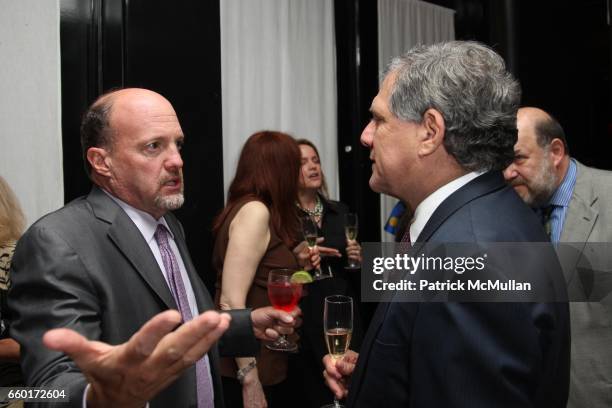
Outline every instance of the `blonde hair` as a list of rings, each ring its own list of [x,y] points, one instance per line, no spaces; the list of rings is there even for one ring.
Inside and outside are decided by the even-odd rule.
[[[0,176],[0,245],[3,245],[9,242],[18,240],[23,232],[25,225],[25,217],[17,199],[13,191],[3,177]]]

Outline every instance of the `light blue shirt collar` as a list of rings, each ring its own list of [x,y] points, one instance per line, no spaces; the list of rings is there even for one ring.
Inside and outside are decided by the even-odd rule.
[[[568,207],[571,200],[572,195],[576,181],[577,173],[577,166],[574,159],[570,159],[568,169],[565,176],[562,182],[552,196],[549,201],[549,205],[552,205],[564,207]]]

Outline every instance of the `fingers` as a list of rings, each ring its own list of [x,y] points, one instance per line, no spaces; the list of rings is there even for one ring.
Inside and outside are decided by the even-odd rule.
[[[50,349],[57,351],[61,351],[67,354],[75,354],[87,348],[87,339],[73,330],[61,328],[62,329],[54,329],[46,332],[43,337],[43,344]]]
[[[265,337],[264,340],[275,340],[281,334],[292,334],[294,331],[294,327],[301,325],[301,319],[297,316],[301,316],[301,310],[296,306],[294,310],[290,312],[275,309],[270,306],[253,310],[252,315],[254,325],[258,326]]]
[[[331,391],[338,400],[343,399],[348,393],[348,391],[341,382],[336,380],[328,375],[328,373],[324,370],[323,374],[326,384]]]
[[[350,254],[361,254],[361,247],[357,241],[353,240],[347,240],[346,252]]]
[[[338,399],[344,398],[348,394],[348,390],[345,384],[348,379],[354,370],[354,367],[357,360],[357,353],[351,352],[349,349],[350,355],[347,360],[336,361],[328,354],[323,358],[323,362],[325,369],[323,373],[327,386],[328,386]]]
[[[337,380],[341,380],[342,378],[342,374],[337,370],[335,361],[333,360],[329,354],[324,356],[323,361],[324,368],[329,377]]]
[[[180,313],[175,310],[168,310],[155,316],[142,326],[132,337],[126,345],[126,358],[132,360],[139,360],[147,357],[151,355],[158,344],[164,336],[171,332],[181,323],[182,319]]]
[[[300,307],[299,306],[295,306],[293,310],[289,313],[294,319],[302,315],[302,312]]]
[[[355,368],[355,362],[348,361],[344,360],[340,360],[336,362],[336,368],[339,373],[343,376],[350,376],[353,372]]]
[[[293,327],[296,328],[301,327],[302,323],[302,320],[300,316],[302,315],[302,312],[298,305],[297,305],[291,313],[290,311],[291,316],[294,318],[294,322]]]
[[[43,344],[50,349],[62,352],[66,354],[85,372],[93,360],[103,352],[111,348],[109,345],[95,341],[89,341],[83,336],[71,329],[60,328],[47,331],[43,337]]]
[[[349,349],[344,355],[342,359],[336,362],[335,366],[339,373],[343,376],[350,376],[353,372],[357,363],[358,358],[359,354]]]
[[[262,340],[272,341],[276,340],[279,336],[279,333],[275,330],[272,328],[266,328],[264,332],[264,334],[265,338]]]
[[[158,344],[153,353],[150,363],[150,369],[162,368],[168,366],[174,366],[174,368],[180,370],[192,364],[203,356],[227,329],[231,318],[228,314],[222,314],[212,311],[208,311],[181,325],[177,330],[164,336]]]
[[[314,253],[314,251],[310,256],[310,265],[311,267],[316,269],[317,268],[320,266],[321,259],[318,253]]]
[[[342,256],[340,252],[337,249],[323,246],[317,246],[319,253],[326,256],[331,256],[340,257]]]
[[[273,332],[271,331],[278,333],[272,337],[276,338],[280,334],[288,335],[294,333],[294,328],[296,324],[296,319],[292,317],[289,313],[285,313],[281,316],[286,320],[281,320],[280,316],[275,319],[274,323],[270,327],[266,329],[266,334]]]
[[[298,254],[304,251],[308,246],[306,241],[301,241],[293,250],[294,254]]]
[[[294,314],[295,311],[292,311],[291,313],[271,308],[269,312],[269,316],[273,319],[277,321],[281,325],[287,327],[293,327],[295,323],[295,316],[299,315],[299,313],[295,315]]]
[[[202,358],[219,339],[228,328],[232,317],[226,313],[219,314],[215,312],[207,312],[197,317],[202,320],[202,324],[198,324],[195,329],[185,333],[185,336],[193,335],[200,339],[185,354],[183,358],[188,365],[190,361],[195,362]],[[204,315],[211,314],[210,318]]]

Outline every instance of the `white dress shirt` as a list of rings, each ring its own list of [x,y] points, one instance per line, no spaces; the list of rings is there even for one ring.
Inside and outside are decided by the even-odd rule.
[[[194,291],[179,250],[175,242],[173,234],[163,217],[158,220],[156,220],[149,214],[135,208],[102,189],[105,193],[119,205],[136,226],[149,246],[162,273],[169,287],[169,280],[156,239],[154,237],[158,224],[164,225],[167,229],[169,238],[168,239],[171,248],[176,258],[184,285],[190,309],[193,317],[199,316],[197,304],[195,297]],[[90,384],[88,384],[85,389],[83,396],[83,402],[82,407],[87,408],[86,397]],[[212,374],[210,371],[210,362],[208,361],[209,377],[212,379]],[[208,355],[204,356],[208,360]],[[214,389],[212,394],[214,398]],[[150,406],[147,402],[147,408]]]
[[[471,172],[453,180],[436,190],[421,202],[417,207],[413,216],[413,221],[410,227],[410,237],[412,245],[416,241],[427,223],[435,211],[441,204],[445,200],[452,194],[472,180],[481,175],[484,174],[484,170],[479,172]]]

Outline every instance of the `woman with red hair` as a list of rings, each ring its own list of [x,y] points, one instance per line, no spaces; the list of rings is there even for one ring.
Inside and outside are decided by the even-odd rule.
[[[235,176],[229,188],[227,204],[214,223],[215,244],[213,252],[213,265],[217,272],[216,303],[222,310],[260,307],[270,305],[267,294],[267,278],[270,270],[278,268],[300,268],[298,259],[309,259],[306,243],[296,246],[301,240],[300,227],[295,204],[298,196],[298,182],[300,175],[300,149],[292,137],[284,133],[272,131],[263,131],[254,134],[246,141],[240,156]],[[287,354],[262,347],[255,363],[255,358],[222,359],[221,371],[227,407],[240,406],[251,407],[285,405],[289,402],[286,392]],[[338,255],[337,251],[319,247],[319,252]],[[315,252],[311,259],[318,264],[318,256]]]

